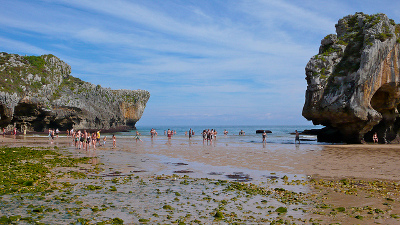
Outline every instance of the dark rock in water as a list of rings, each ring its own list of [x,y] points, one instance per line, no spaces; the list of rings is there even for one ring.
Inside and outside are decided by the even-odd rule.
[[[272,131],[268,130],[256,130],[256,133],[264,133],[264,131],[267,133],[272,133]]]
[[[233,179],[238,182],[247,182],[253,180],[253,178],[251,178],[249,174],[245,174],[242,172],[235,172],[232,174],[227,175],[225,176],[231,179]]]
[[[189,165],[186,163],[173,163],[173,165],[178,166]]]
[[[302,142],[305,141],[317,141],[315,139],[311,139],[302,138],[298,139]]]
[[[173,173],[193,173],[193,171],[187,170],[180,170],[176,171],[173,171]]]
[[[53,55],[31,56],[21,56],[2,52],[0,56],[0,105],[0,127],[7,127],[11,130],[15,125],[18,129],[30,131],[43,131],[50,128],[57,128],[64,130],[73,128],[78,129],[105,129],[118,131],[123,130],[134,129],[136,123],[141,117],[150,96],[149,92],[142,90],[113,90],[83,81],[70,75],[71,67]]]
[[[223,175],[224,172],[211,172],[209,173],[207,174],[209,175]]]
[[[321,129],[311,129],[309,130],[305,130],[301,132],[300,133],[300,134],[305,135],[318,135],[321,131]],[[292,133],[290,134],[294,134],[296,133]]]
[[[263,176],[269,179],[277,179],[280,177],[276,176],[270,175],[267,176],[265,175]]]
[[[322,133],[318,134],[318,141],[357,143],[362,143],[366,141],[372,141],[372,134],[377,132],[380,143],[386,143],[396,138],[400,129],[399,105],[400,101],[400,45],[398,41],[400,37],[400,26],[383,14],[367,15],[360,12],[340,19],[336,25],[336,34],[330,34],[323,39],[318,54],[312,57],[305,68],[306,72],[307,87],[303,115],[307,120],[312,120],[315,125],[319,124],[327,127]]]

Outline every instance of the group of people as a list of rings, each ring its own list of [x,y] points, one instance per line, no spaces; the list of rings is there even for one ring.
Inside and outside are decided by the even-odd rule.
[[[54,129],[49,129],[48,134],[49,139],[50,138],[51,142],[52,144],[54,139],[59,137],[59,134],[60,132],[58,128]]]
[[[17,134],[17,128],[14,127],[11,133],[13,136],[14,134],[14,139]],[[4,138],[7,133],[7,130],[4,126],[2,129],[3,133],[3,136]]]
[[[78,131],[74,131],[73,128],[69,133],[73,140],[76,149],[83,149],[88,150],[92,145],[93,147],[93,149],[96,150],[96,148],[97,142],[99,146],[101,146],[100,139],[100,130],[96,132],[91,133],[84,130],[83,132],[79,130]],[[106,141],[106,137],[103,138],[103,143],[107,142]]]
[[[83,149],[87,150],[92,146],[94,150],[96,150],[96,146],[102,146],[101,141],[101,137],[100,130],[91,133],[86,131],[87,130],[82,131],[80,130],[76,131],[73,129],[69,130],[67,130],[67,136],[68,136],[72,137],[73,143],[76,149]],[[116,139],[115,135],[112,135],[113,145],[113,147],[116,147]],[[105,146],[107,141],[107,137],[105,135],[103,138],[103,146]]]
[[[207,141],[207,145],[209,141],[211,144],[214,138],[215,141],[217,138],[217,136],[218,132],[214,129],[206,129],[208,130],[203,130],[202,134],[203,138],[203,142],[204,144],[206,140]]]
[[[156,137],[154,136],[158,136],[158,133],[157,132],[153,127],[150,131],[151,138]],[[138,131],[136,131],[137,136],[138,135]]]
[[[170,139],[171,139],[174,134],[175,136],[176,132],[177,131],[168,129],[167,131],[164,131],[164,136],[166,134],[169,140]]]
[[[194,129],[193,131],[190,127],[189,131],[185,131],[185,136],[188,136],[189,134],[189,139],[191,139],[193,135],[194,137],[195,134]]]

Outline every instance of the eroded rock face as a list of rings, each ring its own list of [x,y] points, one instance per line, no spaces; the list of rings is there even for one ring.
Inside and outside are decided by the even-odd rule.
[[[64,130],[73,128],[78,129],[132,129],[143,114],[146,104],[150,96],[149,92],[142,90],[113,90],[85,82],[70,75],[71,71],[70,66],[53,55],[33,56],[21,56],[13,54],[0,53],[0,127],[15,127],[19,129],[26,126],[29,131],[42,131],[48,128],[57,128]]]
[[[372,133],[377,132],[380,142],[389,142],[395,138],[399,129],[398,110],[400,101],[399,76],[400,51],[399,40],[400,26],[383,14],[368,15],[361,13],[357,13],[339,20],[336,29],[337,35],[332,34],[325,37],[321,42],[319,54],[311,58],[306,67],[306,76],[307,84],[306,99],[303,111],[303,116],[314,123],[327,126],[331,131],[336,130],[341,141],[352,143],[360,143],[372,140]]]

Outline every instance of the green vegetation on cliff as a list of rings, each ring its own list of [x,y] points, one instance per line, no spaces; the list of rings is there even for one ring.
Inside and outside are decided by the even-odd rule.
[[[380,13],[371,15],[360,12],[343,18],[336,24],[337,36],[331,34],[327,36],[322,40],[329,44],[321,45],[320,53],[314,57],[321,62],[316,64],[313,73],[314,76],[318,76],[323,79],[339,76],[346,76],[355,72],[360,68],[361,59],[363,50],[367,49],[374,45],[377,40],[384,42],[396,36],[397,43],[400,43],[400,25],[395,23],[393,19],[387,19],[386,15]],[[325,67],[327,59],[333,55],[335,52],[340,59],[336,65],[334,65],[332,72],[328,72],[333,67],[329,68]]]
[[[58,58],[51,54],[47,55],[37,56],[21,56],[14,54],[10,54],[3,52],[0,55],[0,91],[8,93],[16,93],[19,95],[23,95],[24,93],[37,92],[45,85],[51,84],[54,79],[56,72],[56,68],[48,62],[51,58],[56,58],[60,61]]]
[[[31,56],[20,56],[16,54],[0,53],[0,110],[3,109],[3,113],[0,119],[0,126],[10,126],[25,127],[29,130],[42,131],[48,128],[70,129],[73,127],[77,129],[121,129],[134,128],[135,123],[141,116],[150,95],[147,91],[139,90],[113,90],[89,83],[70,75],[72,67],[53,55]]]

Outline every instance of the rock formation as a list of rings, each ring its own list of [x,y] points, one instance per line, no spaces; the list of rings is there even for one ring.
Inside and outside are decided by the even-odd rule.
[[[73,128],[78,129],[134,129],[137,121],[141,118],[150,95],[146,90],[113,90],[85,82],[70,75],[71,67],[53,55],[31,56],[21,56],[2,52],[0,56],[0,127],[16,127],[20,129],[25,128],[29,131],[42,131],[48,128],[57,128],[64,130]]]
[[[315,124],[320,124],[325,126],[326,135],[320,134],[318,137],[319,141],[326,141],[354,143],[361,143],[365,141],[371,141],[373,133],[377,132],[380,143],[387,143],[396,138],[400,127],[399,113],[400,93],[400,52],[400,26],[383,14],[367,15],[360,12],[340,19],[336,25],[336,34],[331,34],[325,37],[321,42],[319,53],[311,58],[306,67],[306,79],[308,84],[303,112],[303,116]]]

